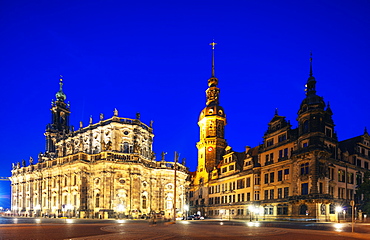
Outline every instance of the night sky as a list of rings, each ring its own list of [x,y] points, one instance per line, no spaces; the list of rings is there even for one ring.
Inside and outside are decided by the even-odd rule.
[[[180,152],[180,159],[185,158],[191,171],[196,170],[197,156],[196,143],[199,139],[198,115],[205,106],[205,93],[208,79],[211,75],[211,41],[218,42],[215,51],[215,70],[221,91],[220,102],[227,115],[226,138],[229,145],[236,151],[243,151],[246,145],[253,147],[259,144],[276,109],[296,127],[297,110],[305,96],[304,86],[308,77],[310,50],[313,55],[313,73],[317,81],[317,94],[330,102],[339,140],[361,135],[366,127],[370,128],[369,90],[370,84],[370,0],[344,1],[267,1],[111,1],[107,0],[53,1],[35,1],[1,0],[0,5],[0,57],[1,101],[0,177],[10,177],[11,163],[36,158],[38,153],[45,150],[44,132],[46,124],[50,123],[50,104],[58,90],[59,74],[64,76],[64,90],[71,105],[71,124],[78,128],[80,120],[87,126],[91,114],[96,123],[101,112],[107,118],[112,117],[114,108],[118,109],[120,117],[134,118],[137,112],[141,112],[141,120],[147,124],[154,120],[154,150],[158,160],[162,151],[169,152],[165,159],[173,161],[174,151]],[[0,208],[9,206],[9,182],[0,181]]]

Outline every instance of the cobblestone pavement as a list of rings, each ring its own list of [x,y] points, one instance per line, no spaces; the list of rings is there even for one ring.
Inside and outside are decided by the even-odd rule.
[[[249,225],[241,226],[217,224],[206,224],[190,223],[186,221],[182,221],[175,224],[164,223],[152,224],[142,223],[122,224],[118,224],[102,227],[101,230],[111,233],[72,239],[75,240],[80,240],[84,239],[88,240],[107,239],[144,239],[148,240],[169,239],[224,239],[228,240],[239,239],[261,239],[292,240],[307,239],[311,240],[316,239],[334,239],[339,240],[362,239],[370,239],[370,234],[314,230],[259,227],[253,224]]]

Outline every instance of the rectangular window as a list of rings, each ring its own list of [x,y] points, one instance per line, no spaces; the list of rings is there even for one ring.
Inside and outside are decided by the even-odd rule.
[[[237,182],[237,189],[243,189],[244,187],[244,183],[245,183],[244,179],[238,179]]]
[[[283,173],[282,170],[279,170],[278,173],[278,177],[277,181],[282,181],[283,177]]]
[[[268,190],[264,190],[264,200],[267,200],[268,198]]]
[[[241,201],[244,202],[245,198],[244,200],[245,194],[243,192],[241,195]]]
[[[278,139],[279,142],[282,142],[286,140],[286,134],[283,134],[279,136]]]
[[[255,176],[255,185],[260,185],[260,176]]]
[[[274,143],[273,139],[269,139],[268,141],[267,139],[267,147],[272,146]]]
[[[361,160],[359,159],[357,159],[357,166],[360,167],[361,167],[362,163],[361,165]]]
[[[225,168],[222,168],[222,173],[225,173],[227,171],[227,167],[223,167]]]
[[[369,163],[366,161],[364,161],[364,167],[365,169],[369,169]]]
[[[332,130],[329,128],[327,126],[325,130],[326,136],[331,137],[332,137]]]
[[[247,199],[245,200],[250,201],[251,201],[250,191],[249,193],[248,191],[247,195]]]
[[[285,148],[284,151],[284,157],[288,157],[288,148]]]
[[[274,172],[271,172],[270,175],[270,183],[273,183],[274,181]]]
[[[270,189],[270,199],[274,199],[274,189]]]
[[[266,173],[264,176],[264,183],[267,184],[268,184],[269,180],[268,182],[269,174]]]
[[[285,187],[284,190],[284,198],[288,198],[289,196],[289,187]]]
[[[283,156],[283,150],[279,150],[279,158],[280,160]]]
[[[339,171],[338,169],[338,181],[341,182],[345,182],[345,171],[340,169]]]
[[[256,201],[260,200],[260,191],[255,191],[254,201],[255,200]]]
[[[250,177],[246,178],[246,187],[250,187],[251,185]]]
[[[290,179],[289,178],[289,169],[284,169],[284,180]]]
[[[274,154],[272,153],[270,153],[270,162],[273,162],[274,160]]]
[[[282,188],[278,188],[278,199],[284,198],[283,197],[283,190],[282,192],[283,189]]]
[[[301,195],[308,195],[308,183],[304,183],[302,184],[301,185]]]
[[[229,171],[235,170],[234,169],[234,165],[233,164],[229,166]]]

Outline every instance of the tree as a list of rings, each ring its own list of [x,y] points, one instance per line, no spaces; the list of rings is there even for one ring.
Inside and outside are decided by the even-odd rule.
[[[368,171],[364,174],[364,178],[362,182],[363,183],[360,183],[356,192],[359,201],[358,203],[360,204],[359,209],[361,209],[363,212],[370,213],[370,172]],[[361,196],[362,194],[363,198],[361,200]]]

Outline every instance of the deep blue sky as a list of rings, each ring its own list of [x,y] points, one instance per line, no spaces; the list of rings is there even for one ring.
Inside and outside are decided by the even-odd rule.
[[[254,147],[260,143],[276,107],[295,127],[298,108],[304,97],[304,87],[309,71],[309,52],[313,51],[313,69],[317,82],[317,93],[331,103],[339,141],[362,134],[366,125],[370,129],[369,89],[370,85],[370,2],[366,0],[346,1],[246,1],[93,1],[33,1],[1,0],[0,5],[0,44],[1,114],[0,160],[3,166],[0,170],[0,176],[10,176],[11,163],[34,157],[44,149],[44,132],[46,124],[50,121],[50,103],[58,89],[59,74],[64,76],[64,90],[71,105],[71,123],[77,127],[82,120],[87,125],[91,114],[97,123],[101,112],[108,118],[113,115],[114,108],[118,108],[120,117],[135,118],[136,111],[141,113],[142,121],[148,124],[153,119],[155,135],[154,148],[158,159],[162,151],[168,152],[167,159],[173,159],[173,152],[178,150],[192,171],[196,169],[197,157],[196,143],[199,139],[198,115],[205,105],[205,92],[211,72],[211,49],[208,44],[214,39],[218,44],[216,48],[216,73],[221,91],[220,101],[227,115],[226,137],[229,145],[237,151],[243,151],[246,145]],[[0,182],[0,206],[5,205],[9,194],[6,182]]]

